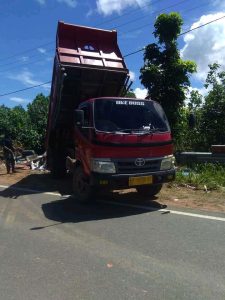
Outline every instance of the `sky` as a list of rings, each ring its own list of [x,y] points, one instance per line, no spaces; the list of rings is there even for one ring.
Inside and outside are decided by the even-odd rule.
[[[191,89],[197,89],[203,94],[207,93],[203,86],[208,70],[208,64],[216,62],[221,65],[221,69],[225,70],[225,0],[113,0],[8,0],[0,0],[0,104],[9,107],[21,105],[25,108],[35,97],[39,92],[47,96],[50,92],[51,83],[33,88],[34,86],[51,81],[54,55],[55,51],[55,38],[58,20],[68,23],[111,30],[117,30],[119,47],[124,56],[140,49],[147,45],[156,41],[153,35],[155,19],[160,13],[179,12],[183,18],[184,24],[181,32],[191,31],[178,37],[178,46],[183,60],[194,60],[197,64],[197,73],[191,76]],[[145,98],[146,91],[139,81],[140,69],[143,65],[143,52],[141,51],[135,54],[127,56],[125,60],[133,83],[132,88],[138,98]],[[27,88],[31,88],[23,91],[15,92]],[[202,25],[202,27],[194,29]]]

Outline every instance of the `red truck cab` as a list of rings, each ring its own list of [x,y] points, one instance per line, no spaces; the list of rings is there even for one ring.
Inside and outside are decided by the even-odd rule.
[[[129,87],[129,74],[117,44],[116,32],[67,24],[59,22],[57,33],[57,43],[53,74],[48,120],[46,143],[48,164],[53,175],[60,176],[64,175],[67,169],[73,173],[73,184],[74,194],[77,199],[84,201],[90,198],[95,190],[101,187],[112,189],[135,187],[139,193],[152,196],[159,192],[164,182],[172,181],[175,176],[173,146],[169,124],[162,108],[158,103],[152,100],[135,99],[123,97]]]

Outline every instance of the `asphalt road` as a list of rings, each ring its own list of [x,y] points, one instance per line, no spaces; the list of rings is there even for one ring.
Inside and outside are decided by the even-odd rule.
[[[182,300],[189,299],[225,299],[225,215],[218,216],[214,219],[203,215],[204,218],[173,213],[164,209],[159,211],[156,202],[154,212],[150,207],[150,203],[135,199],[129,195],[110,199],[102,197],[99,202],[87,205],[77,204],[73,199],[54,194],[35,193],[31,191],[5,189],[1,188],[0,197],[0,300],[59,300],[82,299],[100,300],[139,299],[177,299]]]

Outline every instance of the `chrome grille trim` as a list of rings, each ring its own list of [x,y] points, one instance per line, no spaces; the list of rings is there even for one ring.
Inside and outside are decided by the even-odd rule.
[[[129,174],[142,173],[155,172],[160,170],[161,162],[162,158],[143,158],[145,159],[145,163],[143,166],[139,166],[135,165],[135,161],[137,158],[136,156],[135,158],[123,159],[113,159],[111,160],[115,163],[116,169],[116,173],[121,174]]]

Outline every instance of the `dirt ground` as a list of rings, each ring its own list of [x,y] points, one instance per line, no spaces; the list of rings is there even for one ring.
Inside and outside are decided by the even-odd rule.
[[[180,186],[173,184],[165,184],[160,193],[152,200],[163,207],[167,206],[184,208],[196,208],[200,210],[221,212],[225,212],[225,191],[210,191],[196,190],[190,187]],[[27,165],[16,165],[16,173],[11,174],[7,174],[4,163],[0,161],[0,185],[5,185],[9,186],[22,187],[39,190],[55,192],[59,192],[62,194],[68,194],[72,193],[71,180],[68,178],[60,180],[52,179],[48,171],[43,171],[31,170]],[[127,190],[123,190],[114,192],[114,196],[124,197],[128,197],[137,199],[139,196],[134,188]]]

